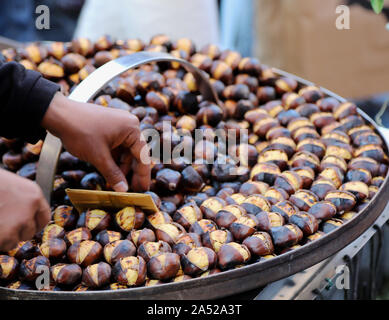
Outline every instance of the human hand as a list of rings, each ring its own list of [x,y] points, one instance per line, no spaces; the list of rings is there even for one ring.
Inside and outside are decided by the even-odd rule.
[[[50,208],[43,195],[41,190],[37,184],[27,179],[25,179],[13,173],[0,169],[0,251],[8,251],[16,247],[17,242],[32,239],[34,235],[42,229],[50,221]]]
[[[66,149],[75,156],[94,165],[106,179],[110,186],[116,191],[124,192],[128,191],[128,184],[125,176],[131,169],[133,172],[131,187],[135,191],[139,192],[148,190],[151,178],[150,159],[147,144],[140,132],[138,118],[126,111],[107,108],[91,104],[76,102],[65,97],[60,93],[56,93],[42,121],[42,126],[54,135],[61,139]]]

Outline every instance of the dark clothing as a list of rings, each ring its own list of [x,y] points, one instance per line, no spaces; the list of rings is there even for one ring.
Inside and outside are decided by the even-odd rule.
[[[20,138],[32,143],[36,142],[40,139],[44,138],[46,131],[42,128],[40,124],[53,97],[60,87],[56,84],[43,78],[40,73],[26,69],[21,65],[15,62],[3,63],[0,58],[0,135],[9,138]]]

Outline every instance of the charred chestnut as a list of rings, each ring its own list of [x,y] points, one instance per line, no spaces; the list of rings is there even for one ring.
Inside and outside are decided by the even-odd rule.
[[[369,194],[369,189],[368,185],[361,181],[352,181],[344,184],[338,189],[341,191],[347,191],[351,193],[356,197],[357,201],[362,201],[367,198],[368,198]]]
[[[47,240],[49,241],[44,242],[39,245],[39,252],[44,256],[49,259],[58,260],[64,257],[66,253],[67,247],[66,242],[62,239],[55,238],[51,239]]]
[[[116,281],[121,284],[129,287],[134,286],[139,286],[145,283],[146,279],[147,269],[146,264],[142,257],[136,257],[130,256],[132,257],[126,257],[119,260],[115,265],[112,270],[112,274]]]
[[[248,214],[249,215],[243,215],[240,217],[230,225],[229,229],[236,240],[241,241],[250,236],[255,232],[259,222],[256,216]]]
[[[154,242],[156,239],[155,235],[153,231],[147,228],[143,228],[145,229],[136,230],[132,230],[128,236],[127,237],[128,240],[132,240],[132,241],[135,245],[135,246],[139,247],[142,243],[147,242]]]
[[[187,254],[181,257],[182,268],[185,274],[193,275],[197,275],[215,267],[216,266],[217,258],[216,253],[212,249],[205,247],[200,247],[198,248],[194,248],[190,250]]]
[[[202,219],[202,220],[197,221],[193,224],[191,226],[189,230],[189,232],[197,233],[198,235],[203,236],[205,233],[217,230],[217,226],[215,222],[211,220],[206,219]]]
[[[253,167],[250,175],[252,180],[255,181],[261,181],[266,183],[269,185],[273,185],[274,182],[277,176],[281,174],[281,170],[280,169],[276,164],[270,163],[259,163]]]
[[[0,255],[0,279],[3,280],[8,281],[12,280],[16,276],[19,269],[19,264],[16,258],[10,256],[4,255]],[[24,265],[26,260],[23,260]]]
[[[83,267],[85,267],[94,263],[99,260],[102,254],[103,250],[102,246],[98,242],[87,240],[85,240],[80,242],[76,242],[68,248],[67,256],[70,262],[75,263]]]
[[[82,269],[76,264],[69,264],[61,263],[55,265],[51,267],[50,272],[51,270],[51,275],[53,279],[56,284],[61,285],[67,286],[76,284],[78,282],[82,275]]]
[[[342,220],[333,218],[333,219],[328,220],[321,225],[321,228],[324,233],[329,233],[341,226],[342,226],[344,222]]]
[[[292,246],[298,244],[301,240],[303,236],[303,233],[296,225],[292,224],[287,224],[285,225],[271,228],[270,233],[271,236],[273,240],[275,247],[283,248]]]
[[[99,242],[103,247],[109,243],[122,239],[122,236],[120,232],[105,230],[103,230],[97,234],[95,240]]]
[[[183,226],[177,223],[170,223],[168,224],[162,224],[157,226],[155,232],[155,234],[158,240],[167,242],[171,246],[175,244],[179,236],[186,232]],[[192,228],[194,224],[192,224],[191,228]]]
[[[202,246],[201,239],[199,235],[195,233],[187,233],[180,236],[179,236],[176,242],[173,246],[173,252],[181,256],[184,255],[190,251],[191,249]]]
[[[180,259],[180,255],[173,253],[162,253],[158,255],[151,258],[147,264],[147,268],[149,273],[152,278],[160,280],[167,280],[175,277],[180,269],[181,268]]]
[[[274,183],[274,187],[278,187],[283,189],[290,195],[294,193],[298,190],[302,188],[302,186],[303,182],[301,178],[296,172],[290,171],[284,171],[282,174],[277,177]]]
[[[313,215],[306,212],[300,212],[290,217],[289,222],[290,223],[295,225],[303,232],[304,236],[307,236],[315,233],[318,229],[319,223],[318,225],[318,220]]]
[[[46,257],[42,256],[38,256],[29,260],[23,260],[21,264],[20,265],[20,272],[19,270],[20,279],[24,281],[29,281],[31,282],[35,280],[42,272],[42,267],[50,268],[50,263],[48,259]]]
[[[247,263],[251,259],[251,255],[249,249],[245,245],[239,244],[235,242],[231,242],[222,245],[217,255],[218,259],[218,264],[221,269],[230,269],[236,266]]]
[[[196,206],[198,205],[190,204],[186,204],[178,210],[177,210],[173,216],[173,220],[178,223],[182,225],[185,229],[189,229],[191,225],[197,221],[201,220],[203,216],[201,210]]]
[[[265,256],[273,253],[274,252],[274,248],[272,240],[269,234],[265,232],[257,232],[252,235],[244,240],[242,244],[246,246],[249,250],[252,256]]]
[[[145,220],[145,215],[143,211],[136,207],[126,207],[116,213],[115,217],[115,221],[116,223],[120,228],[122,230],[126,232],[129,232],[134,229],[139,229],[143,224]]]
[[[309,213],[314,216],[317,220],[319,220],[323,221],[328,220],[335,216],[337,212],[337,208],[336,207],[332,202],[328,201],[320,201],[315,204],[309,209],[308,213]]]
[[[272,187],[271,187],[265,192],[264,196],[268,201],[271,205],[273,205],[279,202],[290,199],[289,198],[289,194],[284,190],[280,188]]]
[[[325,200],[332,202],[337,208],[338,212],[346,211],[352,211],[356,204],[356,198],[352,193],[345,191],[332,191],[326,194]]]
[[[134,256],[136,252],[136,248],[132,242],[128,240],[117,240],[113,242],[111,242],[106,245],[105,246],[103,251],[105,260],[110,264],[113,265],[120,259],[126,257],[130,256]]]
[[[257,226],[258,230],[268,232],[272,229],[271,228],[280,226],[284,225],[285,221],[285,220],[281,214],[277,212],[266,212],[262,211],[256,215],[257,221]]]
[[[330,192],[336,190],[336,186],[334,184],[332,180],[326,179],[321,179],[314,181],[310,190],[317,195],[317,197],[321,200],[323,200],[329,191]]]
[[[87,240],[91,240],[92,238],[92,236],[90,230],[84,227],[81,227],[68,232],[65,236],[64,238],[68,245],[71,245],[77,242]]]
[[[270,211],[270,205],[269,203],[264,196],[260,195],[253,195],[246,198],[242,204],[241,202],[241,207],[249,214],[253,214],[255,215],[260,212],[262,211],[266,211],[266,212]]]
[[[302,211],[308,211],[315,203],[319,201],[318,197],[312,191],[306,190],[300,189],[302,190],[299,190],[290,197],[289,201]]]

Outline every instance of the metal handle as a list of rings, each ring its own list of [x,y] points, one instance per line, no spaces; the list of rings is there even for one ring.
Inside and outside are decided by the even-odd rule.
[[[190,63],[184,60],[176,58],[167,53],[151,52],[142,51],[128,55],[109,62],[95,71],[79,84],[69,96],[70,99],[80,102],[87,102],[92,98],[109,82],[117,76],[131,69],[147,63],[167,61],[168,62],[179,62],[188,72],[192,73],[196,81],[198,87],[204,99],[219,104],[218,98],[209,81],[205,72],[197,68]],[[62,149],[62,144],[60,140],[51,134],[49,132],[45,138],[38,164],[36,181],[41,188],[46,199],[50,202],[53,183],[57,168],[58,159]]]

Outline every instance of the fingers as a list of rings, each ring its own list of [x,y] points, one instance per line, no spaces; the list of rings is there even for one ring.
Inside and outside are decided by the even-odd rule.
[[[115,162],[112,157],[111,153],[107,150],[106,152],[103,152],[102,160],[95,163],[96,167],[105,178],[107,182],[111,185],[114,190],[118,192],[128,192],[128,184],[124,175],[122,171]]]
[[[41,231],[47,224],[50,220],[51,214],[50,207],[46,200],[43,196],[39,199],[38,209],[35,215],[35,219],[36,231],[37,232]]]
[[[130,165],[133,169],[132,188],[134,191],[139,192],[148,190],[150,186],[151,176],[151,165],[150,167],[151,160],[149,154],[149,150],[146,142],[143,138],[138,129],[137,131],[129,135],[123,145],[129,148],[132,155],[135,161],[131,163],[126,163],[126,166]],[[128,162],[132,159],[128,157]]]

